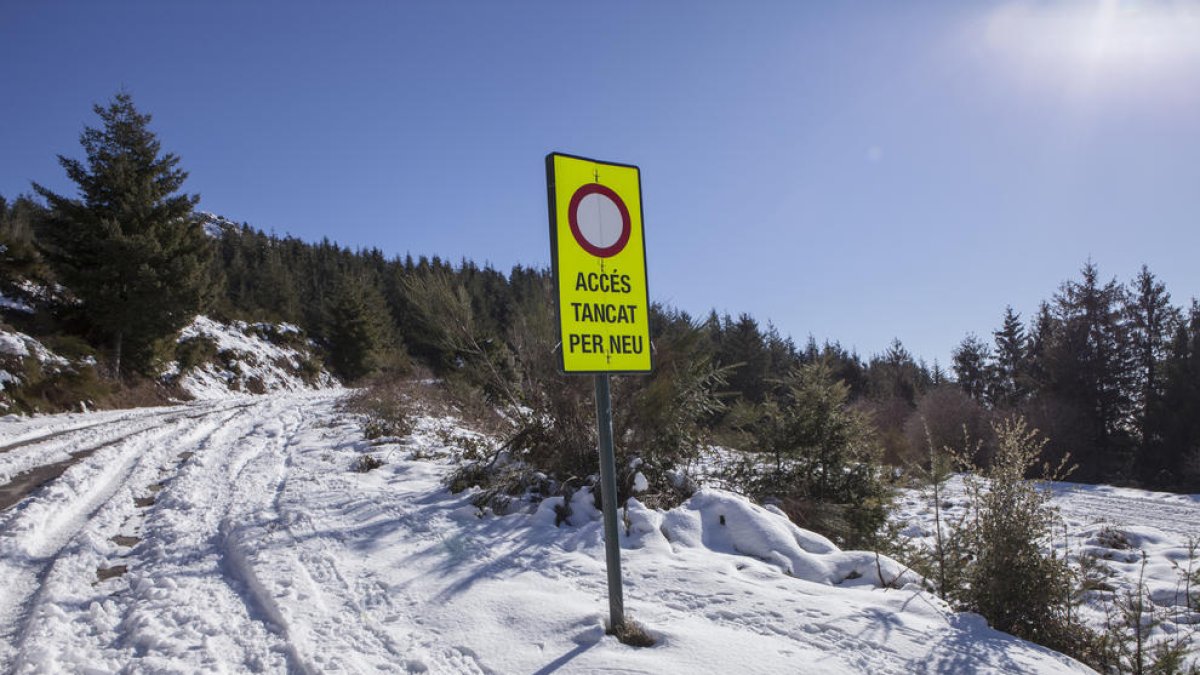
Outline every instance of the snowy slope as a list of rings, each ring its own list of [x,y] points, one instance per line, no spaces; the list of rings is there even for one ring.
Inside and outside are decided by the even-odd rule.
[[[467,494],[451,495],[441,486],[457,448],[445,446],[453,420],[425,418],[403,443],[371,449],[389,462],[367,475],[348,470],[367,447],[356,427],[334,411],[335,394],[315,392],[221,401],[107,416],[25,419],[0,426],[0,456],[66,444],[99,448],[40,491],[0,515],[0,667],[18,672],[86,671],[539,673],[559,672],[742,673],[1087,672],[1069,659],[988,629],[978,617],[955,614],[921,591],[875,588],[876,568],[893,578],[899,571],[869,554],[838,551],[832,544],[728,493],[707,489],[670,513],[631,507],[623,540],[627,608],[659,641],[653,648],[633,649],[604,635],[605,579],[599,517],[580,493],[571,523],[555,527],[551,501],[532,513],[480,517]]]
[[[0,393],[9,385],[20,385],[24,379],[25,361],[35,361],[39,368],[53,370],[68,367],[68,361],[49,350],[37,340],[23,333],[0,329]]]
[[[177,379],[180,386],[197,399],[219,399],[234,393],[262,394],[272,392],[336,388],[340,386],[336,379],[322,368],[309,351],[309,344],[298,327],[289,324],[249,323],[238,321],[225,324],[201,315],[180,332],[179,342],[202,341],[210,345],[213,353],[209,359],[195,367],[186,369],[179,363],[173,364],[164,376],[170,379]]]
[[[16,407],[13,392],[21,387],[45,378],[66,373],[76,372],[80,369],[94,367],[94,361],[90,359],[73,363],[52,351],[36,339],[21,332],[0,328],[0,414],[11,411]]]

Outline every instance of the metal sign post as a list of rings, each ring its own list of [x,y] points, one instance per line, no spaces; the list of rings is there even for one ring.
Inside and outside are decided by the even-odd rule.
[[[624,624],[623,593],[621,575],[619,539],[616,504],[616,483],[615,456],[613,444],[610,387],[610,377],[608,373],[595,374],[595,393],[598,424],[598,441],[600,462],[603,518],[611,630],[615,630]]]
[[[610,617],[611,632],[625,626],[621,577],[615,455],[613,442],[610,379],[611,373],[646,374],[652,370],[649,329],[649,307],[641,197],[640,170],[636,166],[604,162],[556,153],[546,156],[546,165],[552,260],[561,343],[561,369],[566,374],[594,374]]]

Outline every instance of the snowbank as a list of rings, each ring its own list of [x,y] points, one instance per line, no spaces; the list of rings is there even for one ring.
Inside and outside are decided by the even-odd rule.
[[[919,577],[888,557],[865,551],[841,551],[826,537],[797,527],[780,511],[763,508],[736,494],[704,488],[683,504],[664,515],[661,531],[668,541],[677,546],[700,547],[719,553],[751,556],[776,566],[783,572],[791,576],[819,583],[856,586],[897,587],[920,581]]]
[[[66,366],[69,362],[64,358],[56,355],[37,340],[23,333],[0,329],[0,356],[17,357],[33,357],[42,365],[57,366]]]
[[[238,393],[261,394],[272,392],[340,388],[336,379],[324,369],[310,351],[300,329],[290,324],[248,323],[240,321],[225,324],[201,315],[181,331],[179,345],[199,345],[198,351],[211,350],[201,362],[190,367],[178,362],[171,365],[163,376],[176,382],[196,399],[216,399]]]
[[[666,511],[649,509],[635,499],[630,499],[621,515],[626,527],[622,546],[632,549],[647,549],[667,553],[688,549],[701,549],[709,553],[733,556],[748,556],[769,564],[789,576],[820,584],[898,588],[922,581],[918,576],[887,556],[861,551],[843,551],[822,535],[798,527],[778,508],[758,506],[743,496],[717,489],[702,489],[677,508]],[[589,488],[574,493],[567,523],[576,527],[601,520]],[[536,510],[534,521],[544,524],[556,524],[565,504],[562,496],[541,501]]]

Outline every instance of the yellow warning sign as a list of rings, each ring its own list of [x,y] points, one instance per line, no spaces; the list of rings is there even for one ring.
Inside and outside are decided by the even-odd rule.
[[[546,159],[551,245],[561,340],[562,368],[566,373],[649,372],[652,367],[649,331],[649,306],[641,202],[640,170],[636,166],[608,163],[553,152]]]

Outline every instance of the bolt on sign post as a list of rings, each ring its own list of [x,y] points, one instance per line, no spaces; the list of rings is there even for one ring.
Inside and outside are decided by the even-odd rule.
[[[616,502],[616,478],[609,381],[610,374],[650,373],[652,366],[648,318],[649,306],[641,200],[640,170],[635,166],[604,162],[552,152],[546,158],[550,236],[560,334],[561,368],[565,374],[594,374],[611,627],[614,631],[624,623]]]

